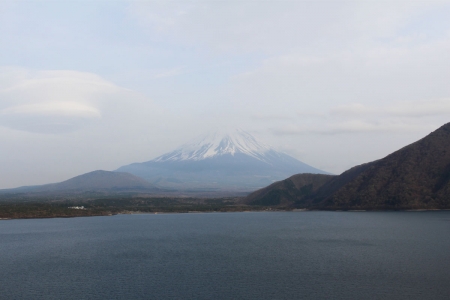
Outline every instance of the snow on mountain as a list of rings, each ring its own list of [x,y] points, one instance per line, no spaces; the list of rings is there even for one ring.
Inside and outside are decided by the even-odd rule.
[[[240,129],[227,132],[216,132],[202,137],[178,148],[173,151],[146,162],[135,163],[120,167],[117,171],[131,173],[159,186],[184,190],[192,189],[201,190],[209,189],[236,190],[243,190],[250,191],[267,185],[275,181],[281,180],[298,173],[327,173],[302,162],[286,154],[279,152],[268,146],[257,141],[253,136]]]
[[[171,152],[154,159],[155,162],[179,161],[188,160],[201,160],[227,154],[234,155],[238,153],[246,154],[259,160],[267,162],[265,154],[273,149],[266,145],[258,142],[251,134],[239,129],[237,129],[231,132],[215,132],[204,136],[190,143],[184,145]]]

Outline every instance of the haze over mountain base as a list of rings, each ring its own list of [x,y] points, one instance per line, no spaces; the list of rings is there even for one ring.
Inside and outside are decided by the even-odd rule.
[[[258,210],[262,207],[270,207],[274,209],[293,209],[297,208],[339,210],[361,210],[450,209],[450,122],[424,138],[393,153],[382,159],[354,167],[338,176],[326,174],[308,173],[298,174],[253,192],[244,199],[235,197],[246,196],[251,187],[255,186],[300,166],[306,170],[312,168],[285,155],[269,150],[262,152],[253,151],[250,147],[242,147],[242,143],[233,142],[221,139],[218,147],[213,147],[214,143],[193,152],[178,150],[149,162],[124,166],[138,175],[145,176],[159,176],[155,184],[127,172],[96,171],[81,175],[60,183],[6,190],[0,190],[0,201],[18,201],[26,199],[51,200],[90,200],[112,198],[132,199],[138,197],[234,197],[227,205],[233,206],[237,204]],[[158,183],[172,183],[179,188],[162,187]]]
[[[194,189],[217,190],[233,190],[252,191],[297,173],[313,173],[326,174],[326,172],[310,166],[286,154],[276,151],[272,148],[259,142],[247,132],[240,130],[236,130],[230,133],[216,133],[208,135],[150,161],[142,163],[136,163],[121,167],[117,171],[130,173],[143,178],[161,187],[172,188],[184,190]]]

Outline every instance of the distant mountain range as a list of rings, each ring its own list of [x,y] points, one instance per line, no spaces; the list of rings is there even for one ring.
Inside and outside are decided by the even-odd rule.
[[[108,195],[128,193],[180,196],[211,196],[238,195],[239,191],[250,190],[278,178],[288,178],[271,184],[248,195],[245,199],[246,204],[290,208],[328,209],[332,210],[391,209],[437,209],[450,208],[450,122],[422,139],[395,152],[382,159],[354,167],[338,176],[331,175],[307,165],[256,141],[252,136],[242,131],[237,131],[232,134],[215,134],[179,148],[148,162],[132,164],[121,168],[117,171],[95,171],[58,183],[4,190],[0,190],[3,198],[12,193],[19,195],[69,195],[87,193],[104,193]],[[290,176],[301,171],[305,173]]]
[[[48,184],[36,186],[28,186],[4,190],[0,190],[0,193],[35,193],[70,194],[88,192],[125,192],[129,191],[138,192],[156,192],[161,190],[154,185],[143,179],[128,173],[98,170],[77,176],[68,180],[58,183]]]
[[[100,192],[109,194],[130,192],[152,194],[178,196],[220,196],[242,195],[299,172],[318,173],[326,173],[299,161],[264,144],[257,142],[253,136],[241,130],[236,130],[231,133],[218,133],[210,134],[150,161],[142,163],[136,163],[122,167],[115,171],[105,171],[99,170],[80,175],[62,182],[35,186],[28,186],[11,189],[0,190],[0,194],[23,193],[41,195],[53,195],[76,194],[91,192]]]
[[[152,183],[162,187],[184,190],[195,189],[228,190],[240,190],[251,191],[287,177],[297,173],[311,173],[326,174],[326,172],[310,166],[286,154],[277,151],[270,147],[259,142],[250,134],[241,130],[233,130],[235,131],[222,133],[218,132],[204,136],[173,151],[146,162],[140,163],[135,163],[121,167],[115,171],[130,173],[145,179]]]
[[[355,167],[337,176],[310,174],[299,174],[254,192],[246,198],[247,203],[258,205],[278,205],[305,208],[330,209],[435,209],[450,208],[450,122],[422,139],[395,152],[382,159]]]

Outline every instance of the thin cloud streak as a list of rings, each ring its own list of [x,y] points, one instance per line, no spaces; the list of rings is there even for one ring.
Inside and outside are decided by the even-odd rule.
[[[395,117],[402,117],[415,118],[439,116],[450,116],[450,98],[448,99],[442,99],[423,101],[401,102],[384,107],[369,106],[359,103],[357,103],[341,106],[331,109],[330,114],[331,116],[346,117],[356,117],[380,115]]]
[[[306,113],[308,123],[304,123],[305,119],[301,117],[297,119],[297,122],[290,120],[290,123],[296,123],[299,125],[289,125],[277,127],[272,127],[271,132],[275,135],[334,135],[360,133],[368,134],[381,132],[394,134],[397,133],[413,132],[423,128],[432,129],[440,125],[439,120],[443,123],[450,118],[450,99],[435,100],[415,102],[401,102],[384,107],[369,106],[357,103],[332,108],[327,115],[311,113],[311,114]],[[320,120],[320,123],[315,122],[311,125],[311,118]],[[306,115],[303,111],[299,116]],[[418,119],[427,119],[419,122]]]
[[[312,127],[310,126],[302,126],[287,128],[274,128],[270,131],[275,135],[290,135],[294,136],[299,135],[330,135],[351,134],[384,133],[392,133],[413,132],[419,128],[423,130],[423,126],[408,124],[393,124],[383,123],[379,124],[360,121],[349,121],[347,122],[337,123],[319,127],[317,126]],[[429,128],[433,128],[431,125]]]

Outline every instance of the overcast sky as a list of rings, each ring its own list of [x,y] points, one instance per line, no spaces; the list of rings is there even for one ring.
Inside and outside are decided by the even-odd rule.
[[[2,1],[0,8],[0,188],[56,182],[97,169],[113,170],[125,164],[150,160],[208,131],[223,127],[244,129],[263,142],[317,168],[338,174],[355,165],[378,159],[422,137],[450,120],[450,1],[189,1]]]

